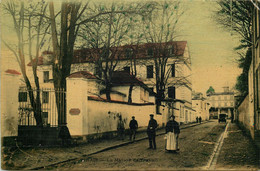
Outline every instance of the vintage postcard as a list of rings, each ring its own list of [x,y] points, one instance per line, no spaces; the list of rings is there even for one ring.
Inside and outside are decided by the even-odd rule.
[[[1,169],[6,170],[61,170],[65,169],[88,170],[258,170],[260,165],[259,155],[260,139],[260,55],[259,41],[260,0],[100,0],[1,0],[1,13]]]

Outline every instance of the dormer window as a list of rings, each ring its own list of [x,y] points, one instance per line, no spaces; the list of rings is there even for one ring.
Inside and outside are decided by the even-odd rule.
[[[148,56],[153,56],[153,48],[148,48],[147,52]]]
[[[171,46],[169,45],[167,49],[168,50],[168,54],[171,55],[173,55],[173,46]]]
[[[133,52],[133,50],[129,48],[125,50],[125,57],[128,58],[132,58]]]

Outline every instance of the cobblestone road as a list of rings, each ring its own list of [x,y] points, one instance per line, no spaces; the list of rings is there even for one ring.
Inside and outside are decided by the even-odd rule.
[[[214,148],[214,145],[218,138],[220,134],[224,131],[225,125],[223,124],[219,124],[216,122],[210,122],[204,124],[182,130],[180,136],[180,151],[178,154],[168,153],[165,150],[165,143],[164,136],[158,136],[156,142],[157,140],[157,149],[153,150],[147,149],[148,145],[148,140],[145,140],[138,142],[122,147],[86,157],[79,160],[64,164],[60,165],[55,168],[62,169],[66,168],[75,169],[102,169],[106,168],[113,169],[146,169],[150,168],[157,169],[169,169],[188,168],[199,169],[206,165]]]

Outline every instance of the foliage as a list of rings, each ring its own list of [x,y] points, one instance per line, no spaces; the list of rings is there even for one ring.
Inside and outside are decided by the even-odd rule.
[[[40,86],[38,77],[37,72],[38,61],[39,55],[40,50],[44,43],[46,34],[49,27],[48,21],[45,16],[46,14],[47,5],[44,1],[34,2],[29,2],[25,4],[23,1],[6,1],[2,6],[5,13],[11,17],[12,27],[16,34],[15,41],[6,42],[4,39],[3,41],[6,46],[14,55],[18,63],[23,76],[24,81],[26,85],[31,105],[32,106],[37,125],[42,125],[41,109],[40,92]],[[33,76],[33,82],[29,78],[27,75],[26,62],[26,58],[29,58],[32,66]],[[37,93],[34,94],[32,90],[33,83],[37,87]]]
[[[207,93],[207,94],[212,92],[213,94],[215,92],[214,88],[211,86],[210,86],[206,93]]]
[[[235,51],[241,50],[246,51],[246,54],[239,52],[238,53],[240,57],[238,60],[239,66],[243,71],[239,77],[237,78],[236,89],[243,95],[247,94],[248,92],[248,72],[251,62],[252,55],[251,51],[252,41],[252,34],[251,30],[252,24],[252,9],[253,3],[252,5],[251,1],[245,0],[234,1],[226,0],[221,0],[217,2],[219,4],[220,8],[216,13],[215,18],[218,23],[226,29],[230,31],[236,35],[240,36],[240,45],[234,48]]]
[[[250,47],[247,51],[246,55],[245,57],[241,56],[239,60],[239,67],[242,68],[242,73],[237,78],[237,82],[235,88],[240,92],[242,97],[246,96],[248,93],[248,73],[250,66],[252,58],[252,50]]]

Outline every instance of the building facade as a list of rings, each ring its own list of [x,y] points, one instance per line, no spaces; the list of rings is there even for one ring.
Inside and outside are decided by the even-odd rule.
[[[235,105],[234,96],[234,92],[229,90],[229,87],[224,87],[224,91],[222,92],[211,92],[207,94],[207,99],[210,105],[209,113],[211,118],[217,118],[218,116],[218,114],[222,113],[227,114],[229,118],[234,117],[234,109]]]
[[[252,1],[254,4],[253,16],[252,21],[252,33],[253,31],[252,38],[252,43],[253,41],[252,50],[252,60],[249,71],[249,78],[248,82],[249,88],[249,113],[251,117],[250,131],[253,138],[258,137],[260,137],[260,79],[260,28],[260,13],[259,11],[260,5],[259,1],[255,0]]]
[[[203,94],[199,92],[200,93],[193,92],[192,103],[192,107],[195,111],[195,117],[201,117],[202,120],[209,120],[210,117],[209,113],[210,103],[208,103],[208,101],[204,96],[203,98]]]
[[[194,111],[192,108],[192,101],[191,96],[192,92],[191,73],[191,61],[188,48],[186,41],[176,41],[174,42],[158,44],[154,43],[138,45],[124,46],[118,48],[120,56],[110,64],[114,66],[114,71],[124,71],[129,73],[133,68],[133,60],[135,64],[134,66],[136,70],[136,79],[141,81],[146,86],[134,86],[133,102],[144,103],[148,103],[155,102],[154,91],[156,94],[156,81],[157,77],[156,71],[158,71],[155,63],[157,58],[163,58],[163,56],[156,56],[156,48],[162,45],[167,48],[167,60],[165,60],[165,87],[164,91],[166,99],[172,103],[175,101],[181,101],[179,112],[175,112],[177,121],[181,123],[187,123],[195,120]],[[81,49],[79,50],[75,50],[71,70],[71,74],[81,71],[86,71],[92,74],[101,80],[103,75],[100,71],[100,66],[96,66],[96,58],[94,53],[93,55],[93,49]],[[53,76],[51,63],[52,61],[52,52],[45,51],[39,59],[38,66],[38,76],[41,87],[48,88],[53,88]],[[119,100],[126,102],[128,98],[129,85],[124,85],[116,86],[116,82],[112,82],[111,97],[112,100]],[[96,86],[93,89],[97,88],[96,94],[94,96],[106,98],[106,95],[100,91],[105,86],[101,84]],[[165,106],[161,105],[156,113],[161,114]],[[139,49],[137,50],[134,58],[130,55],[133,54],[133,49]],[[28,67],[28,73],[32,73],[32,67]],[[29,78],[33,79],[33,75],[29,75]],[[143,88],[148,86],[149,91]],[[106,64],[103,61],[102,66]],[[166,117],[165,122],[169,119]],[[30,62],[27,66],[31,66]],[[134,96],[138,93],[138,97]]]

